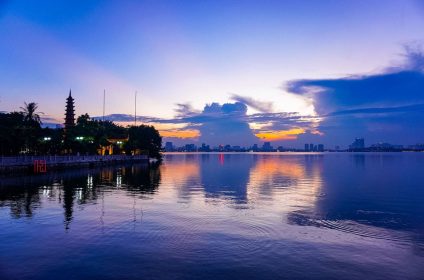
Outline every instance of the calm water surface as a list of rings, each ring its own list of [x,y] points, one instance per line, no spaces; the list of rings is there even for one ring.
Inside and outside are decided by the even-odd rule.
[[[125,166],[48,173],[44,175],[0,178],[0,279],[285,279],[424,279],[424,153],[334,154],[188,154],[166,155],[163,166],[149,169],[143,165]]]

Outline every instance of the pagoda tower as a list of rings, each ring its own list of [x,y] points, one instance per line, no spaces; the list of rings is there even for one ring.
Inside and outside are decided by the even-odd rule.
[[[68,98],[66,100],[66,104],[65,121],[64,126],[65,124],[65,129],[68,128],[75,126],[75,117],[74,104],[74,100],[72,96],[71,95],[71,90],[70,90]]]

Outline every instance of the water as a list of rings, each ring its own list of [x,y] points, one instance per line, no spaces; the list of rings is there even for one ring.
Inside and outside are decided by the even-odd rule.
[[[149,169],[142,165],[109,167],[100,169],[72,170],[34,176],[2,177],[0,183],[0,279],[306,279],[424,279],[424,153],[312,154],[188,154],[166,155],[163,166]]]

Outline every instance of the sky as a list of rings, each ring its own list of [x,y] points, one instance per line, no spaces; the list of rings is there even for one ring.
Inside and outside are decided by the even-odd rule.
[[[0,0],[0,111],[15,111],[26,102],[37,102],[45,124],[63,123],[65,100],[71,88],[78,114],[88,113],[94,117],[102,116],[103,94],[106,90],[106,117],[124,125],[134,120],[134,96],[137,91],[137,112],[139,123],[151,124],[158,128],[165,141],[172,141],[177,144],[196,143],[243,145],[272,141],[274,146],[301,147],[306,143],[322,143],[331,148],[337,145],[347,147],[355,137],[364,137],[367,143],[386,142],[394,144],[415,144],[424,142],[424,6],[424,1],[414,0],[272,1],[11,1]]]

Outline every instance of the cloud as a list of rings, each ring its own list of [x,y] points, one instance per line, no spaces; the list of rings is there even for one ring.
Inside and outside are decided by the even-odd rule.
[[[296,113],[260,113],[247,115],[247,105],[241,102],[227,103],[221,104],[214,102],[205,106],[202,111],[196,110],[187,104],[177,104],[176,117],[169,119],[152,119],[153,122],[160,125],[163,124],[176,125],[181,126],[177,129],[171,128],[160,130],[164,137],[176,139],[188,139],[192,137],[199,141],[214,145],[224,144],[249,146],[260,141],[279,141],[297,138],[298,134],[303,132],[308,129],[312,122],[310,117],[301,116]],[[251,124],[256,124],[259,128],[252,127]],[[278,130],[273,133],[272,130]]]
[[[416,71],[403,71],[395,73],[381,74],[368,76],[337,79],[309,80],[301,80],[290,82],[288,86],[288,90],[293,93],[309,96],[313,99],[316,111],[320,114],[326,114],[332,111],[369,106],[377,106],[402,105],[413,104],[419,102],[424,102],[423,90],[424,86],[424,73]]]
[[[186,129],[173,129],[161,130],[160,133],[162,137],[178,139],[189,139],[198,138],[200,135],[199,131],[194,129],[188,129],[184,128]]]
[[[63,120],[60,120],[54,117],[44,114],[42,114],[41,117],[42,127],[52,128],[63,127]]]
[[[46,122],[51,122],[58,123],[63,122],[62,120],[58,120],[57,118],[44,114],[41,114],[41,120],[43,123]]]
[[[396,107],[374,108],[368,108],[358,109],[339,111],[333,112],[327,115],[327,117],[343,115],[354,115],[375,114],[373,115],[384,114],[398,113],[409,112],[424,112],[424,104],[415,104],[417,105],[401,106]]]
[[[298,135],[301,134],[305,133],[305,130],[301,128],[292,128],[292,129],[276,131],[274,130],[266,131],[257,133],[256,136],[267,141],[276,140],[296,140]]]
[[[235,101],[240,102],[247,105],[248,106],[253,108],[260,112],[271,112],[273,111],[273,107],[272,102],[267,102],[259,101],[249,97],[241,96],[236,94],[232,94],[231,97],[231,99]]]
[[[205,106],[201,115],[207,117],[208,121],[202,123],[199,128],[200,134],[201,132],[200,140],[214,145],[224,144],[237,145],[251,145],[259,140],[256,136],[255,136],[250,128],[246,118],[247,107],[244,103],[238,102],[233,103],[226,103],[221,105],[218,103],[214,103]]]
[[[175,108],[176,116],[177,117],[188,117],[196,115],[200,113],[200,111],[194,109],[191,104],[187,103],[178,103],[177,106],[176,110]]]
[[[424,103],[424,96],[423,92],[424,86],[424,56],[422,51],[418,49],[407,48],[405,55],[406,59],[405,64],[398,67],[391,67],[380,73],[369,75],[353,76],[335,79],[294,80],[287,83],[286,87],[288,91],[295,94],[309,97],[313,99],[316,111],[320,114],[327,114],[333,111],[346,110],[371,106],[377,107],[409,105],[420,103]]]
[[[303,133],[310,128],[314,118],[307,116],[301,116],[296,113],[260,113],[247,115],[247,105],[242,102],[235,102],[222,104],[216,103],[212,103],[205,106],[202,112],[196,113],[191,109],[178,110],[177,118],[165,120],[158,120],[158,122],[175,123],[187,123],[186,129],[197,129],[200,133],[199,140],[213,145],[223,144],[240,145],[245,145],[249,146],[261,140],[266,141],[275,141],[292,140],[296,138],[298,134]],[[263,128],[257,129],[251,127],[252,123],[258,124]]]
[[[113,122],[124,123],[133,123],[134,121],[134,115],[128,114],[108,114],[110,115],[105,115],[103,119],[108,120]],[[154,117],[142,116],[137,116],[137,122],[143,123],[143,122],[147,123],[154,122],[159,119]],[[95,116],[91,119],[98,120],[102,120],[103,116]]]
[[[424,70],[424,52],[419,44],[412,44],[410,45],[406,45],[404,46],[404,50],[405,52],[403,56],[405,59],[405,63],[402,68],[423,72]]]
[[[311,98],[318,114],[305,116],[295,112],[272,112],[272,103],[259,101],[251,98],[233,94],[232,98],[235,102],[222,104],[216,103],[207,104],[202,110],[197,110],[187,103],[177,104],[175,117],[167,119],[139,116],[137,121],[157,124],[164,137],[172,139],[193,139],[213,145],[224,144],[249,146],[260,141],[286,141],[286,144],[299,147],[306,143],[323,143],[330,146],[337,145],[347,146],[356,137],[366,137],[368,143],[381,141],[410,144],[423,141],[424,137],[424,68],[423,55],[419,48],[406,48],[405,54],[406,60],[401,64],[389,67],[378,73],[344,77],[335,79],[295,80],[287,83],[287,88],[291,93]],[[120,122],[133,122],[133,115],[115,114],[106,117],[107,119]],[[248,106],[256,109],[259,113],[247,115]],[[165,129],[160,127],[166,125]]]
[[[291,93],[304,96],[312,99],[315,109],[319,116],[320,120],[317,130],[324,133],[325,137],[319,138],[329,144],[343,143],[347,145],[352,138],[360,136],[368,139],[370,143],[378,141],[387,141],[406,144],[412,144],[424,141],[424,54],[420,47],[406,46],[403,63],[389,67],[378,73],[364,75],[350,76],[334,79],[306,79],[289,81],[286,85],[286,89]],[[300,139],[309,135],[305,134]]]
[[[294,139],[298,133],[302,133],[305,130],[299,126],[308,126],[310,122],[306,118],[294,113],[260,113],[247,115],[247,105],[241,102],[220,104],[216,103],[207,104],[202,111],[196,110],[189,104],[177,104],[176,114],[175,118],[166,119],[143,116],[138,116],[137,120],[141,123],[155,124],[158,128],[162,136],[169,140],[188,139],[193,139],[213,145],[227,144],[234,145],[244,145],[249,146],[262,140],[267,141]],[[105,119],[123,124],[131,124],[134,120],[134,116],[129,114],[111,114],[105,116]],[[263,124],[264,130],[251,128],[250,123]],[[97,116],[92,119],[102,119],[102,117]],[[269,130],[279,130],[274,134]]]

